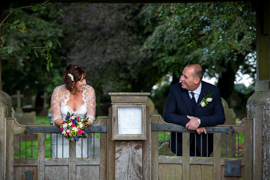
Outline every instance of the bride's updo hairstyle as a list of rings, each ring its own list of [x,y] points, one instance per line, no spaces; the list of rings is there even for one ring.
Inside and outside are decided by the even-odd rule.
[[[76,87],[76,83],[81,80],[84,79],[86,79],[86,73],[83,69],[76,65],[70,64],[65,68],[63,77],[64,83],[69,91],[71,91],[75,90],[75,92],[77,91]]]

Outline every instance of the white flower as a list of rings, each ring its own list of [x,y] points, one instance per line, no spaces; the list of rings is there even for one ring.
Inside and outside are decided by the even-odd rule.
[[[69,130],[65,131],[68,133],[71,131]]]
[[[212,102],[213,98],[211,97],[210,97],[205,100],[208,102]]]
[[[201,107],[205,107],[206,106],[205,102],[202,101],[200,104],[201,104]]]
[[[75,132],[77,132],[79,130],[75,127],[74,127],[71,129]]]
[[[65,136],[66,132],[65,129],[64,131],[63,129],[62,134],[64,134]]]
[[[69,118],[74,120],[76,117],[77,116],[72,116]]]
[[[65,124],[67,123],[63,124],[63,128],[67,128],[67,124]]]
[[[74,123],[70,122],[69,125],[70,126]]]
[[[78,122],[79,127],[82,128],[83,126],[84,125],[80,122],[79,124]]]

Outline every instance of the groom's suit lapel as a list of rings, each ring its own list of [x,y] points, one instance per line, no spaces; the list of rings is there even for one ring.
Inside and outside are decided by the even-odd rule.
[[[193,115],[194,113],[192,108],[191,99],[190,98],[187,90],[181,88],[182,93],[181,93],[183,100],[184,98],[184,103],[185,103],[188,110],[188,115]]]

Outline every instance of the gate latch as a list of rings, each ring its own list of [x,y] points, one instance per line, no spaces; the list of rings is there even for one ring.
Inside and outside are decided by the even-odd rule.
[[[233,161],[227,160],[225,161],[225,165],[224,176],[227,177],[241,177],[241,161]]]
[[[27,171],[25,172],[26,178],[26,180],[33,180],[33,176],[34,172],[32,171]]]

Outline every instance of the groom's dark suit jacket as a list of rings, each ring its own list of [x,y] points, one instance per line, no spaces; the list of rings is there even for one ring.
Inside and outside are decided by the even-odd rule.
[[[187,90],[186,90],[181,87],[181,83],[178,83],[171,86],[170,91],[165,109],[164,118],[166,122],[177,124],[185,127],[189,120],[186,115],[197,117],[201,120],[200,127],[213,126],[225,123],[224,109],[223,108],[219,88],[211,84],[202,81],[202,87],[196,107],[193,112],[190,97]],[[208,135],[208,151],[206,145],[207,141],[206,136],[203,132],[202,139],[202,148],[201,145],[201,140],[200,135],[196,134],[196,148],[197,156],[201,154],[203,156],[209,156],[213,150],[213,135],[211,134]],[[176,151],[176,133],[171,132],[171,142],[170,146],[171,150],[179,156],[182,156],[182,134],[177,132],[177,154]],[[200,103],[204,97],[207,93],[211,94],[213,99],[206,107],[201,107]],[[194,134],[191,134],[190,139],[190,155],[194,157],[195,151],[195,141]]]

